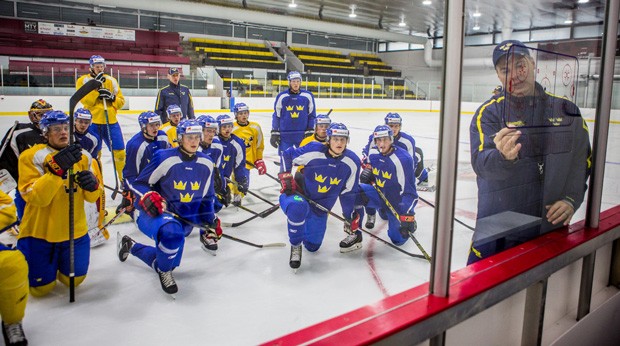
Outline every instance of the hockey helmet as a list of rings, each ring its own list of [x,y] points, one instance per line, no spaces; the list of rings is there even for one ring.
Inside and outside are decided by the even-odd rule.
[[[287,78],[289,82],[294,79],[299,79],[300,81],[302,80],[302,76],[300,72],[296,71],[292,71],[288,73]]]
[[[238,103],[234,105],[233,110],[233,111],[236,116],[239,112],[244,111],[248,111],[250,110],[248,105],[244,103]]]
[[[61,124],[69,124],[69,116],[61,111],[56,110],[52,110],[45,113],[42,117],[39,123],[39,127],[44,135],[48,132],[50,126]]]
[[[212,116],[208,115],[201,115],[196,119],[200,125],[204,128],[214,128],[217,132],[218,127],[218,123]]]
[[[179,105],[173,104],[169,106],[168,106],[166,110],[167,115],[170,117],[171,114],[173,114],[180,113],[182,117],[183,115],[182,111]]]
[[[44,100],[40,99],[34,102],[33,102],[30,108],[28,113],[30,121],[34,124],[38,124],[40,120],[39,119],[45,112],[50,111],[53,109],[52,105],[48,103]],[[39,117],[35,117],[35,115],[39,115]]]
[[[199,134],[202,141],[202,134],[203,136],[202,127],[197,120],[190,119],[185,120],[181,120],[177,126],[177,139],[180,141],[184,135],[189,134]]]
[[[402,123],[402,119],[400,115],[398,113],[394,112],[395,113],[389,112],[385,117],[385,123],[386,125],[395,124],[401,125]]]
[[[88,109],[82,108],[78,108],[74,113],[74,118],[76,119],[80,119],[85,120],[92,121],[92,114]]]
[[[328,115],[322,114],[320,114],[316,116],[315,121],[315,127],[318,125],[326,124],[329,125],[331,124],[331,120]]]
[[[222,126],[229,125],[234,125],[234,121],[230,115],[226,114],[221,114],[223,115],[219,115],[216,119],[219,127],[221,128]]]
[[[105,67],[105,60],[102,56],[98,55],[92,55],[89,60],[89,64],[91,68],[95,66],[93,65],[99,64],[103,64]]]
[[[349,131],[345,125],[341,123],[332,123],[328,129],[327,132],[327,138],[328,142],[331,137],[345,137],[349,140]]]
[[[374,129],[373,136],[373,141],[377,139],[378,138],[389,137],[391,142],[393,142],[393,137],[394,137],[392,129],[389,126],[385,125],[379,125]]]
[[[161,126],[161,117],[157,114],[153,112],[149,111],[147,111],[142,113],[138,116],[138,120],[141,130],[145,128],[147,124],[159,123]]]

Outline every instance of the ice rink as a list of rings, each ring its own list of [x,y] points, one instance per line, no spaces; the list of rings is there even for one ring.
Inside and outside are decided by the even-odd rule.
[[[226,239],[220,241],[216,257],[201,250],[197,232],[192,233],[186,240],[181,266],[173,272],[179,288],[175,301],[162,291],[156,273],[133,255],[122,264],[116,256],[116,233],[127,234],[141,242],[152,243],[132,222],[109,227],[112,238],[102,246],[92,250],[90,267],[87,279],[76,291],[76,303],[69,304],[68,288],[59,284],[48,298],[29,298],[24,325],[26,335],[32,345],[244,345],[261,343],[376,301],[428,281],[430,266],[426,260],[409,257],[364,234],[363,248],[353,253],[340,254],[338,244],[345,235],[342,222],[330,216],[324,242],[317,253],[309,253],[304,249],[301,268],[295,274],[289,266],[289,249],[285,215],[279,210],[265,218],[260,218],[236,228],[224,228],[224,233],[257,243],[285,242],[286,248],[259,249]],[[460,141],[455,218],[474,227],[476,211],[476,190],[475,175],[469,162],[469,125],[472,115],[466,113],[460,117]],[[438,140],[439,113],[399,112],[404,120],[403,130],[413,135],[425,154],[425,165],[436,169]],[[375,126],[382,123],[385,112],[356,113],[335,111],[331,115],[332,121],[345,123],[351,132],[349,148],[361,156],[361,150]],[[606,171],[606,185],[603,209],[620,202],[618,188],[620,176],[618,148],[620,144],[618,125],[611,125]],[[418,229],[416,236],[426,251],[431,252],[434,209],[420,200],[416,210]],[[452,270],[465,266],[472,231],[455,222],[452,264]],[[251,173],[250,190],[277,204],[280,186],[267,176],[258,176],[254,169]],[[249,119],[260,123],[266,135],[265,161],[277,160],[276,150],[268,145],[272,114],[253,112]],[[218,213],[224,222],[235,222],[251,217],[250,213],[232,206]],[[120,120],[126,140],[138,131],[137,115],[121,115]],[[102,158],[107,185],[114,186],[110,153],[104,148]],[[243,205],[256,211],[267,209],[269,205],[249,195]],[[378,221],[372,233],[387,240],[386,221]],[[420,191],[420,196],[432,203],[436,202],[434,193]],[[421,253],[410,240],[403,247],[407,252]],[[268,172],[273,175],[278,174],[278,166],[267,162]],[[585,202],[573,221],[583,219]],[[11,124],[3,121],[0,132],[5,133]],[[112,201],[108,190],[108,206],[116,205],[121,200]],[[2,233],[0,240],[14,242],[8,235]],[[430,180],[434,183],[436,171],[431,171]],[[341,208],[337,202],[334,212],[339,213]]]

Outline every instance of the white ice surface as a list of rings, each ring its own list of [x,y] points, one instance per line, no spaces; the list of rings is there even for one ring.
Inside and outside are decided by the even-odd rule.
[[[110,226],[111,239],[101,247],[92,250],[90,267],[87,279],[76,291],[76,302],[70,304],[66,287],[59,284],[48,297],[29,299],[23,326],[31,345],[244,345],[261,343],[352,310],[428,281],[430,265],[424,260],[409,257],[365,235],[363,249],[354,253],[340,254],[338,244],[344,236],[341,222],[329,217],[325,239],[318,253],[303,252],[302,265],[296,274],[288,267],[289,248],[258,249],[226,239],[221,239],[217,256],[210,255],[201,250],[197,232],[187,237],[181,266],[173,272],[180,290],[174,301],[162,291],[156,273],[133,255],[122,264],[116,256],[116,233],[127,234],[144,243],[152,244],[132,223]],[[475,176],[469,163],[469,123],[472,115],[463,115],[461,119],[458,179],[455,213],[458,219],[473,226],[476,212],[476,191]],[[415,136],[418,145],[424,150],[426,166],[436,167],[439,113],[400,112],[404,119],[404,130]],[[285,216],[280,210],[265,218],[258,219],[237,228],[224,228],[225,233],[257,243],[288,242]],[[334,112],[331,116],[334,121],[346,123],[351,131],[350,148],[359,154],[373,128],[382,122],[384,113],[375,112],[359,114]],[[431,251],[434,208],[420,202],[416,210],[418,229],[416,236],[427,251]],[[472,232],[455,222],[452,264],[452,270],[462,268],[465,264]],[[610,188],[606,190],[603,209],[620,202],[618,156],[608,156],[607,174]],[[266,113],[251,113],[251,120],[261,123],[266,136],[265,158],[269,172],[274,176],[279,170],[271,161],[276,160],[276,151],[268,145],[271,116]],[[277,183],[252,171],[250,189],[277,204]],[[220,212],[219,217],[226,222],[235,222],[252,216],[245,211],[231,207]],[[138,131],[136,115],[121,115],[120,120],[126,140]],[[104,148],[102,158],[107,185],[114,186],[110,153]],[[249,195],[243,205],[257,211],[265,210],[269,205]],[[387,240],[385,222],[379,221],[372,232]],[[619,135],[615,130],[610,133],[610,148],[617,148]],[[409,252],[420,253],[411,241],[402,247]],[[421,197],[434,203],[434,193],[420,192]],[[11,124],[0,125],[0,131],[5,132]],[[108,193],[108,206],[115,205],[119,201],[111,201]],[[583,206],[575,220],[583,218]],[[0,240],[11,241],[5,233]],[[333,212],[341,211],[338,202]],[[430,180],[436,179],[433,171]]]

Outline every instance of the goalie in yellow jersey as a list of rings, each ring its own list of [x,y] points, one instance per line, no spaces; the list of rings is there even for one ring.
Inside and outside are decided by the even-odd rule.
[[[249,107],[244,103],[236,103],[233,108],[236,120],[234,124],[233,133],[244,141],[246,152],[246,168],[249,170],[256,167],[260,176],[266,173],[266,166],[263,160],[264,139],[261,127],[257,122],[249,121]],[[231,190],[233,194],[233,205],[241,205],[241,200],[245,195],[238,191],[233,184]]]
[[[27,343],[21,323],[24,317],[28,293],[28,266],[23,254],[19,251],[0,243],[0,315],[2,319],[2,332],[5,345],[26,345]],[[0,233],[4,232],[17,222],[16,207],[11,197],[7,195],[4,191],[0,190]]]

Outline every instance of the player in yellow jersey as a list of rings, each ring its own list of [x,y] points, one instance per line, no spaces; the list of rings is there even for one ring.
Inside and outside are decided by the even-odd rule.
[[[237,136],[242,139],[245,145],[246,153],[246,168],[249,170],[256,167],[260,176],[266,173],[266,166],[263,160],[264,140],[263,133],[260,125],[256,122],[249,121],[249,117],[250,111],[248,106],[244,103],[237,103],[233,108],[236,120],[234,124],[233,133]],[[233,199],[233,205],[240,205],[244,194],[240,192],[232,185]]]
[[[4,244],[0,243],[0,315],[2,319],[2,332],[4,339],[5,345],[26,345],[27,343],[21,323],[24,317],[28,293],[28,267],[25,259],[22,253]],[[4,191],[0,190],[0,233],[5,231],[17,222],[16,207],[12,199]]]
[[[23,152],[18,159],[19,174],[18,188],[26,203],[24,214],[21,224],[17,247],[24,255],[29,265],[29,274],[30,294],[37,296],[47,295],[54,287],[57,279],[68,286],[70,271],[69,230],[73,226],[74,236],[74,269],[76,286],[83,282],[88,271],[90,252],[90,241],[87,230],[84,202],[94,203],[102,193],[103,185],[94,174],[91,155],[78,144],[69,145],[69,116],[60,111],[49,111],[43,115],[39,125],[48,144],[38,144]],[[70,189],[74,190],[74,222],[70,226],[68,217],[69,195]],[[75,185],[69,187],[67,171],[72,167],[75,173]]]
[[[175,148],[179,146],[177,142],[177,126],[181,120],[184,117],[180,106],[176,105],[169,105],[166,110],[167,117],[169,121],[161,125],[160,130],[166,133],[169,142],[171,147]]]

